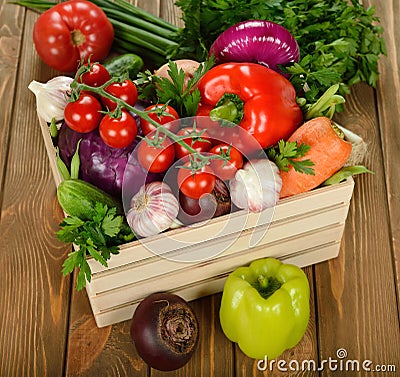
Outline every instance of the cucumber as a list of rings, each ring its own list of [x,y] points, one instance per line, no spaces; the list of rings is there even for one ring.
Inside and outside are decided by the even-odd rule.
[[[103,64],[108,71],[112,77],[117,77],[122,75],[127,71],[131,80],[136,80],[138,74],[142,69],[144,65],[143,59],[139,56],[135,54],[129,53],[127,54],[123,54],[112,59],[104,62]]]
[[[110,195],[93,185],[80,179],[66,179],[60,183],[57,189],[57,197],[61,207],[67,215],[77,217],[84,221],[88,221],[92,220],[95,213],[94,207],[97,202],[107,206],[109,208],[116,208],[116,214],[123,216],[123,221],[121,225],[120,233],[117,235],[118,243],[123,243],[132,241],[135,237],[126,220],[123,208],[122,203]]]
[[[118,215],[124,215],[122,204],[117,200],[95,186],[89,183],[79,179],[68,179],[61,182],[57,189],[57,196],[60,206],[68,215],[77,217],[82,220],[91,220],[95,213],[94,208],[97,201],[109,208],[116,207]]]

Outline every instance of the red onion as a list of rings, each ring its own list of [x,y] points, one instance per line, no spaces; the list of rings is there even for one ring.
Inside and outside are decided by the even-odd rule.
[[[259,20],[249,20],[238,23],[227,29],[215,40],[210,49],[209,55],[214,55],[217,64],[225,62],[255,62],[266,66],[280,73],[278,65],[285,65],[298,61],[300,56],[299,47],[293,35],[286,29],[280,25],[269,21]]]
[[[178,220],[187,225],[211,219],[212,218],[227,214],[232,212],[232,208],[229,190],[225,183],[221,180],[217,178],[215,184],[215,186],[212,192],[208,194],[204,194],[200,199],[194,199],[186,196],[181,192],[179,190],[179,199],[180,207],[178,215]]]

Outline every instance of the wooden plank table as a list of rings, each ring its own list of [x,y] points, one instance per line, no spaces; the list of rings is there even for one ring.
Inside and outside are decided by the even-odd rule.
[[[201,339],[195,355],[185,367],[175,372],[162,373],[149,369],[137,355],[129,336],[129,321],[100,329],[96,327],[85,291],[75,292],[72,279],[62,277],[61,266],[71,248],[57,241],[55,234],[62,216],[55,194],[55,188],[37,119],[34,96],[26,89],[31,80],[45,81],[58,74],[40,62],[32,42],[32,27],[39,14],[1,1],[0,13],[1,24],[0,45],[0,109],[0,209],[0,376],[219,376],[341,376],[400,375],[399,291],[400,251],[400,196],[397,191],[400,181],[400,106],[400,56],[400,33],[395,21],[400,13],[399,0],[364,0],[365,5],[374,5],[384,27],[388,53],[380,62],[381,76],[376,90],[364,85],[356,85],[347,99],[346,112],[336,117],[339,122],[362,136],[369,146],[365,164],[376,173],[357,177],[355,190],[338,258],[305,269],[312,287],[311,302],[311,320],[306,334],[300,343],[280,357],[281,365],[263,372],[255,360],[249,359],[222,334],[218,318],[220,294],[197,300],[191,303],[198,316],[201,326]],[[180,21],[172,0],[138,0],[136,4],[173,22]],[[340,371],[340,363],[327,364],[329,360],[357,360],[360,364],[360,371]],[[320,371],[294,371],[289,368],[311,360],[322,367]],[[394,365],[397,372],[362,371],[363,360],[371,360],[371,369],[392,369]],[[336,353],[343,348],[348,357],[340,359]]]

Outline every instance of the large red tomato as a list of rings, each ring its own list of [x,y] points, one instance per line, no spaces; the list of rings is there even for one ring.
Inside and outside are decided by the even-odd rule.
[[[41,14],[34,25],[33,34],[33,38],[36,49],[41,59],[52,68],[62,72],[70,72],[75,71],[82,58],[86,62],[89,57],[93,62],[100,61],[106,57],[110,51],[114,36],[114,28],[101,8],[89,1],[83,0],[70,0],[58,4]]]

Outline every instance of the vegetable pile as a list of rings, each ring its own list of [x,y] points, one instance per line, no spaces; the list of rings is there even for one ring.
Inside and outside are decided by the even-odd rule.
[[[69,0],[55,6],[41,0],[30,0],[19,4],[46,10],[35,23],[34,39],[39,55],[48,65],[66,74],[43,84],[33,81],[28,88],[36,94],[38,115],[48,124],[57,154],[57,163],[64,180],[57,189],[58,200],[66,215],[57,234],[61,241],[73,243],[80,247],[68,255],[63,267],[64,275],[78,269],[77,289],[82,289],[91,278],[88,255],[106,267],[110,256],[118,253],[121,244],[237,211],[261,212],[276,205],[280,199],[310,191],[322,185],[337,184],[351,175],[369,172],[365,167],[348,164],[354,146],[332,120],[335,111],[343,105],[348,86],[362,80],[375,86],[377,75],[376,65],[379,54],[384,53],[384,45],[373,9],[366,10],[355,0],[350,7],[345,0],[332,0],[321,3],[307,0],[235,1],[240,13],[228,2],[178,0],[186,27],[180,29],[142,11],[123,0]],[[267,258],[231,273],[225,285],[220,314],[222,328],[229,339],[236,342],[249,357],[273,358],[298,343],[303,336],[309,319],[309,288],[307,279],[300,269]],[[173,370],[186,364],[198,342],[198,324],[195,315],[182,299],[164,293],[144,301],[133,317],[132,336],[139,353],[148,364],[160,370]],[[120,55],[107,58],[112,44]],[[103,43],[98,43],[95,31],[106,35]],[[54,48],[50,45],[59,37],[62,42]],[[285,336],[278,330],[286,326]]]
[[[213,43],[229,28],[241,22],[251,20],[268,21],[282,26],[290,32],[288,39],[282,38],[280,52],[275,56],[273,65],[280,64],[285,65],[280,58],[286,45],[294,44],[292,35],[298,45],[301,59],[297,62],[299,52],[289,53],[291,64],[286,69],[297,92],[304,91],[304,96],[310,101],[315,101],[333,84],[340,83],[340,94],[348,94],[351,86],[359,82],[364,82],[375,87],[379,73],[378,62],[380,55],[387,53],[383,36],[383,29],[373,7],[366,8],[357,0],[293,0],[275,0],[266,2],[262,0],[242,0],[218,2],[211,0],[179,0],[175,3],[182,11],[183,28],[179,28],[168,22],[136,7],[125,0],[90,0],[104,11],[114,28],[115,36],[113,46],[119,52],[135,53],[145,58],[148,65],[159,66],[169,59],[178,59],[183,58],[204,61],[208,55],[211,48],[215,55],[225,55],[226,51],[222,52],[221,41],[212,47]],[[52,8],[54,4],[43,0],[20,0],[15,3],[41,11]],[[263,61],[266,53],[257,41],[247,52],[250,61]],[[234,42],[245,43],[247,31],[241,31],[223,36],[224,42]],[[230,56],[237,54],[238,47],[228,48]]]
[[[344,165],[351,150],[351,144],[345,141],[331,128],[329,119],[322,115],[303,124],[308,113],[321,114],[332,106],[331,100],[337,100],[335,92],[313,105],[299,106],[296,101],[296,93],[290,82],[281,74],[260,64],[235,62],[216,65],[212,59],[199,64],[194,72],[188,68],[188,74],[173,61],[169,62],[166,76],[161,77],[144,73],[134,82],[125,74],[109,72],[105,66],[97,62],[81,63],[67,91],[64,77],[59,78],[60,87],[56,93],[69,97],[68,101],[60,102],[57,97],[49,102],[49,92],[53,91],[54,79],[42,86],[38,94],[38,110],[41,115],[41,102],[45,98],[43,116],[47,116],[48,106],[63,109],[63,122],[54,139],[59,151],[59,165],[65,177],[73,182],[79,179],[91,184],[101,192],[101,203],[109,209],[116,208],[115,202],[124,207],[125,220],[137,238],[151,236],[177,226],[202,221],[240,209],[258,212],[275,205],[281,197],[311,190],[321,184]],[[70,211],[84,202],[85,189],[75,183],[74,187],[81,195],[77,198],[71,197],[71,193],[63,183],[58,189],[61,206],[67,214],[83,221],[92,221],[97,214],[88,213],[93,206],[81,205],[88,212],[79,214]],[[105,265],[111,254],[104,253],[105,258],[98,257],[108,242],[93,243],[93,234],[79,240],[81,256],[72,260],[83,270],[88,282],[91,274],[84,262],[87,252]],[[331,145],[322,133],[315,130],[324,127],[330,130]],[[346,145],[346,154],[339,148],[330,148],[334,143]],[[66,236],[61,232],[59,238],[70,243],[72,235]],[[83,278],[78,281],[78,289],[85,286]],[[112,203],[105,200],[107,194],[116,200]],[[64,271],[71,271],[70,258]],[[146,105],[138,102],[139,96],[147,101]],[[126,240],[119,237],[114,247]],[[158,101],[169,96],[165,104]],[[290,191],[293,185],[300,187],[295,191]],[[79,169],[74,162],[74,157],[79,161]],[[99,232],[104,235],[105,231],[100,227]],[[193,117],[181,116],[194,113]],[[310,129],[309,123],[317,125]],[[299,182],[308,183],[302,187]]]
[[[64,94],[69,101],[49,100],[56,78],[45,84],[35,83],[39,114],[48,117],[48,108],[63,112],[62,125],[55,129],[54,140],[59,151],[58,164],[65,180],[58,188],[59,203],[67,215],[58,234],[61,240],[79,245],[80,249],[72,253],[64,264],[64,272],[69,273],[77,266],[80,270],[76,288],[81,289],[92,276],[85,258],[89,254],[105,266],[112,253],[118,253],[118,245],[134,238],[148,237],[178,226],[191,224],[242,209],[258,212],[275,205],[280,198],[311,190],[326,181],[346,163],[353,147],[332,128],[330,119],[323,115],[338,103],[337,88],[330,89],[314,104],[299,105],[296,101],[296,92],[284,75],[260,64],[239,62],[217,64],[211,59],[196,65],[197,69],[188,73],[171,60],[168,65],[167,74],[162,77],[141,72],[135,82],[128,78],[128,72],[110,73],[105,66],[97,62],[82,63],[71,82],[61,75],[58,79],[60,87],[55,90],[60,98]],[[107,228],[110,218],[116,221],[111,230]],[[171,99],[164,104],[158,100],[167,96]],[[148,104],[138,103],[139,94]],[[311,114],[320,116],[304,122]],[[195,111],[193,117],[180,116]],[[54,117],[49,128],[56,122]],[[132,232],[126,231],[128,224]]]

